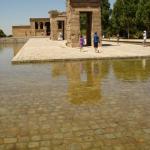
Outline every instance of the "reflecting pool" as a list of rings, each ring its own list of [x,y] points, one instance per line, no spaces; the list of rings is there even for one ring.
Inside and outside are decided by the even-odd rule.
[[[11,60],[21,47],[23,45],[0,45],[0,150],[24,150],[28,149],[41,150],[116,150],[150,150],[150,59],[134,59],[112,60],[80,61],[48,63],[40,64],[27,64],[15,65],[11,64]]]

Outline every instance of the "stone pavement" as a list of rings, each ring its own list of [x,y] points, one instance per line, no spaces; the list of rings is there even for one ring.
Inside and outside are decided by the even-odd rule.
[[[120,43],[122,44],[118,45],[112,42],[103,42],[103,46],[104,47],[100,48],[100,53],[95,53],[94,49],[91,47],[84,47],[81,53],[79,48],[72,48],[68,47],[65,45],[65,41],[52,41],[47,38],[33,38],[28,41],[13,59],[12,62],[15,63],[22,63],[41,62],[57,61],[72,60],[76,60],[95,59],[105,59],[124,58],[135,58],[150,57],[150,46],[144,47],[140,45],[126,44]]]

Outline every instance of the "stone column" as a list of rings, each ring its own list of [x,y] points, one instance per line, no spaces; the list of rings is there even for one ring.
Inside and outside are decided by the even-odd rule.
[[[66,26],[66,20],[64,20],[64,40],[68,39],[67,38],[67,34],[66,31],[67,27]]]
[[[57,23],[56,18],[51,17],[50,19],[51,27],[51,39],[54,40],[58,40],[58,27]]]
[[[70,1],[68,1],[67,14],[67,45],[73,47],[78,47],[79,45],[80,27],[80,12],[75,10],[75,9],[72,8],[70,4]]]
[[[31,30],[31,36],[35,36],[35,22],[31,21],[30,20]]]
[[[38,22],[38,29],[40,29],[40,22]]]
[[[97,18],[101,18],[101,14],[100,11],[101,13],[100,9],[95,9],[92,13],[92,46],[93,44],[93,36],[96,31],[97,33],[100,38],[101,43],[102,45],[102,39],[101,26],[101,19],[97,19]]]

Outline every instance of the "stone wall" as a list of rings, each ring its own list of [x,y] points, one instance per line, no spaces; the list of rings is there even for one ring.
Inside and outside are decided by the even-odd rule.
[[[64,39],[66,39],[66,14],[65,13],[53,12],[49,12],[50,16],[51,31],[51,35],[50,36],[52,40],[58,40],[60,32],[61,33],[64,35]],[[59,29],[58,26],[58,22],[63,22],[64,24],[63,23],[63,28]]]
[[[11,44],[22,43],[26,43],[30,37],[8,37],[6,38],[0,38],[0,44]]]
[[[13,26],[12,29],[12,33],[13,37],[29,37],[33,35],[33,31],[32,33],[31,28],[30,26]]]

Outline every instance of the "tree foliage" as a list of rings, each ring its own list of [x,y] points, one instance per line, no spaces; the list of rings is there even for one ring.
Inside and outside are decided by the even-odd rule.
[[[136,17],[137,25],[139,30],[145,30],[145,29],[149,31],[150,31],[150,1],[148,0],[140,0],[139,4],[138,5],[138,9],[136,13]]]
[[[136,30],[136,13],[138,5],[137,4],[139,0],[117,0],[115,4],[114,3],[113,13],[112,11],[112,16],[111,21],[112,19],[112,25],[114,33],[120,33],[122,37],[123,36],[127,36],[129,38]]]
[[[109,16],[110,18],[110,13],[111,13],[109,0],[101,0],[101,12],[102,16],[101,14],[102,18],[101,17],[102,21],[102,26],[103,32],[107,32],[109,29],[110,23]]]
[[[6,37],[6,34],[2,31],[4,30],[0,29],[0,37]]]
[[[111,30],[112,34],[115,34],[120,33],[121,36],[131,38],[138,38],[142,36],[143,29],[144,30],[150,31],[150,1],[148,0],[116,0],[116,2],[114,5],[114,6],[111,17],[111,23],[112,27]]]

